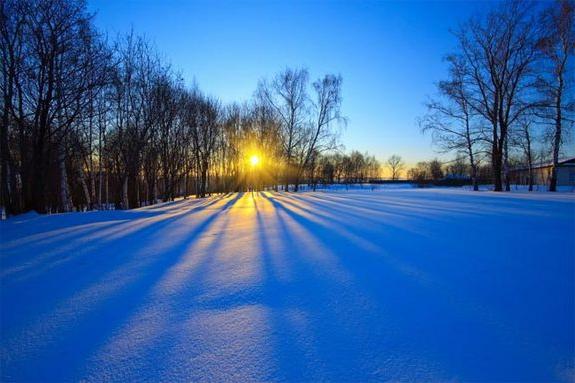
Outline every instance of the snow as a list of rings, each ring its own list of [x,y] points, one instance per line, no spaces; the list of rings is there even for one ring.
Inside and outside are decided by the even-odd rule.
[[[510,191],[514,193],[521,192],[527,193],[542,192],[548,192],[550,186],[546,184],[537,184],[533,185],[533,190],[531,191],[528,190],[528,185],[519,185],[511,184],[510,187]],[[569,185],[557,185],[557,192],[571,192],[571,193],[575,192],[575,186]],[[479,185],[479,190],[484,191],[493,191],[494,187],[493,185]],[[467,190],[472,190],[472,186],[463,186],[462,189]]]
[[[197,381],[575,381],[575,194],[474,192],[454,189],[400,189],[306,193],[253,193],[222,195],[203,200],[185,200],[128,211],[109,211],[18,217],[0,223],[1,381],[170,382]]]

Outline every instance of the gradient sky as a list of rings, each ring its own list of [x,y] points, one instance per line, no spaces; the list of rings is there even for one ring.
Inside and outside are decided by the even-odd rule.
[[[181,73],[188,84],[195,81],[203,91],[226,102],[249,100],[260,78],[269,77],[286,67],[306,67],[314,79],[328,73],[340,73],[343,78],[343,113],[350,120],[341,138],[347,150],[356,149],[370,152],[382,160],[395,153],[401,155],[409,164],[436,156],[429,137],[421,134],[415,120],[425,112],[424,101],[435,92],[435,83],[446,76],[446,65],[441,59],[454,48],[456,42],[448,30],[489,5],[484,2],[393,2],[315,1],[293,2],[257,1],[146,1],[88,0],[89,9],[96,12],[95,21],[97,26],[112,38],[133,28],[136,33],[144,35],[154,43],[160,53]]]

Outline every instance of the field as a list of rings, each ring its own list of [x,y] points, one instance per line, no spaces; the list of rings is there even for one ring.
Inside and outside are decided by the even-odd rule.
[[[267,192],[221,195],[202,200],[185,200],[128,211],[87,212],[46,216],[24,215],[0,223],[1,382],[12,381],[305,381],[444,380],[467,381],[575,381],[575,194],[474,192],[451,189],[396,189],[285,194]]]

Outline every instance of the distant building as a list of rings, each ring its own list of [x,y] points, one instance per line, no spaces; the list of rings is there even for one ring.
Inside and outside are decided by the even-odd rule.
[[[575,186],[575,157],[573,158],[567,159],[560,161],[557,170],[557,186]],[[551,173],[552,165],[551,163],[533,165],[533,184],[537,184],[541,185],[549,183]],[[528,184],[529,178],[529,167],[518,167],[509,170],[509,176],[512,184]]]

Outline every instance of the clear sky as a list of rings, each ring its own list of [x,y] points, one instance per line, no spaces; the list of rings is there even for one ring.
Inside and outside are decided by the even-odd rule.
[[[260,78],[269,77],[286,67],[306,67],[313,79],[328,73],[342,74],[343,80],[343,113],[350,120],[341,140],[347,150],[356,149],[370,152],[382,160],[393,154],[400,154],[409,164],[435,156],[430,137],[421,134],[415,120],[425,112],[424,101],[435,92],[435,83],[446,76],[446,65],[441,59],[455,47],[455,41],[449,31],[474,13],[488,6],[486,2],[415,2],[303,1],[299,2],[251,1],[168,1],[88,0],[89,9],[96,12],[95,24],[112,38],[133,28],[136,33],[144,35],[155,44],[158,50],[184,77],[187,83],[196,82],[202,90],[227,102],[248,100],[252,95]]]

